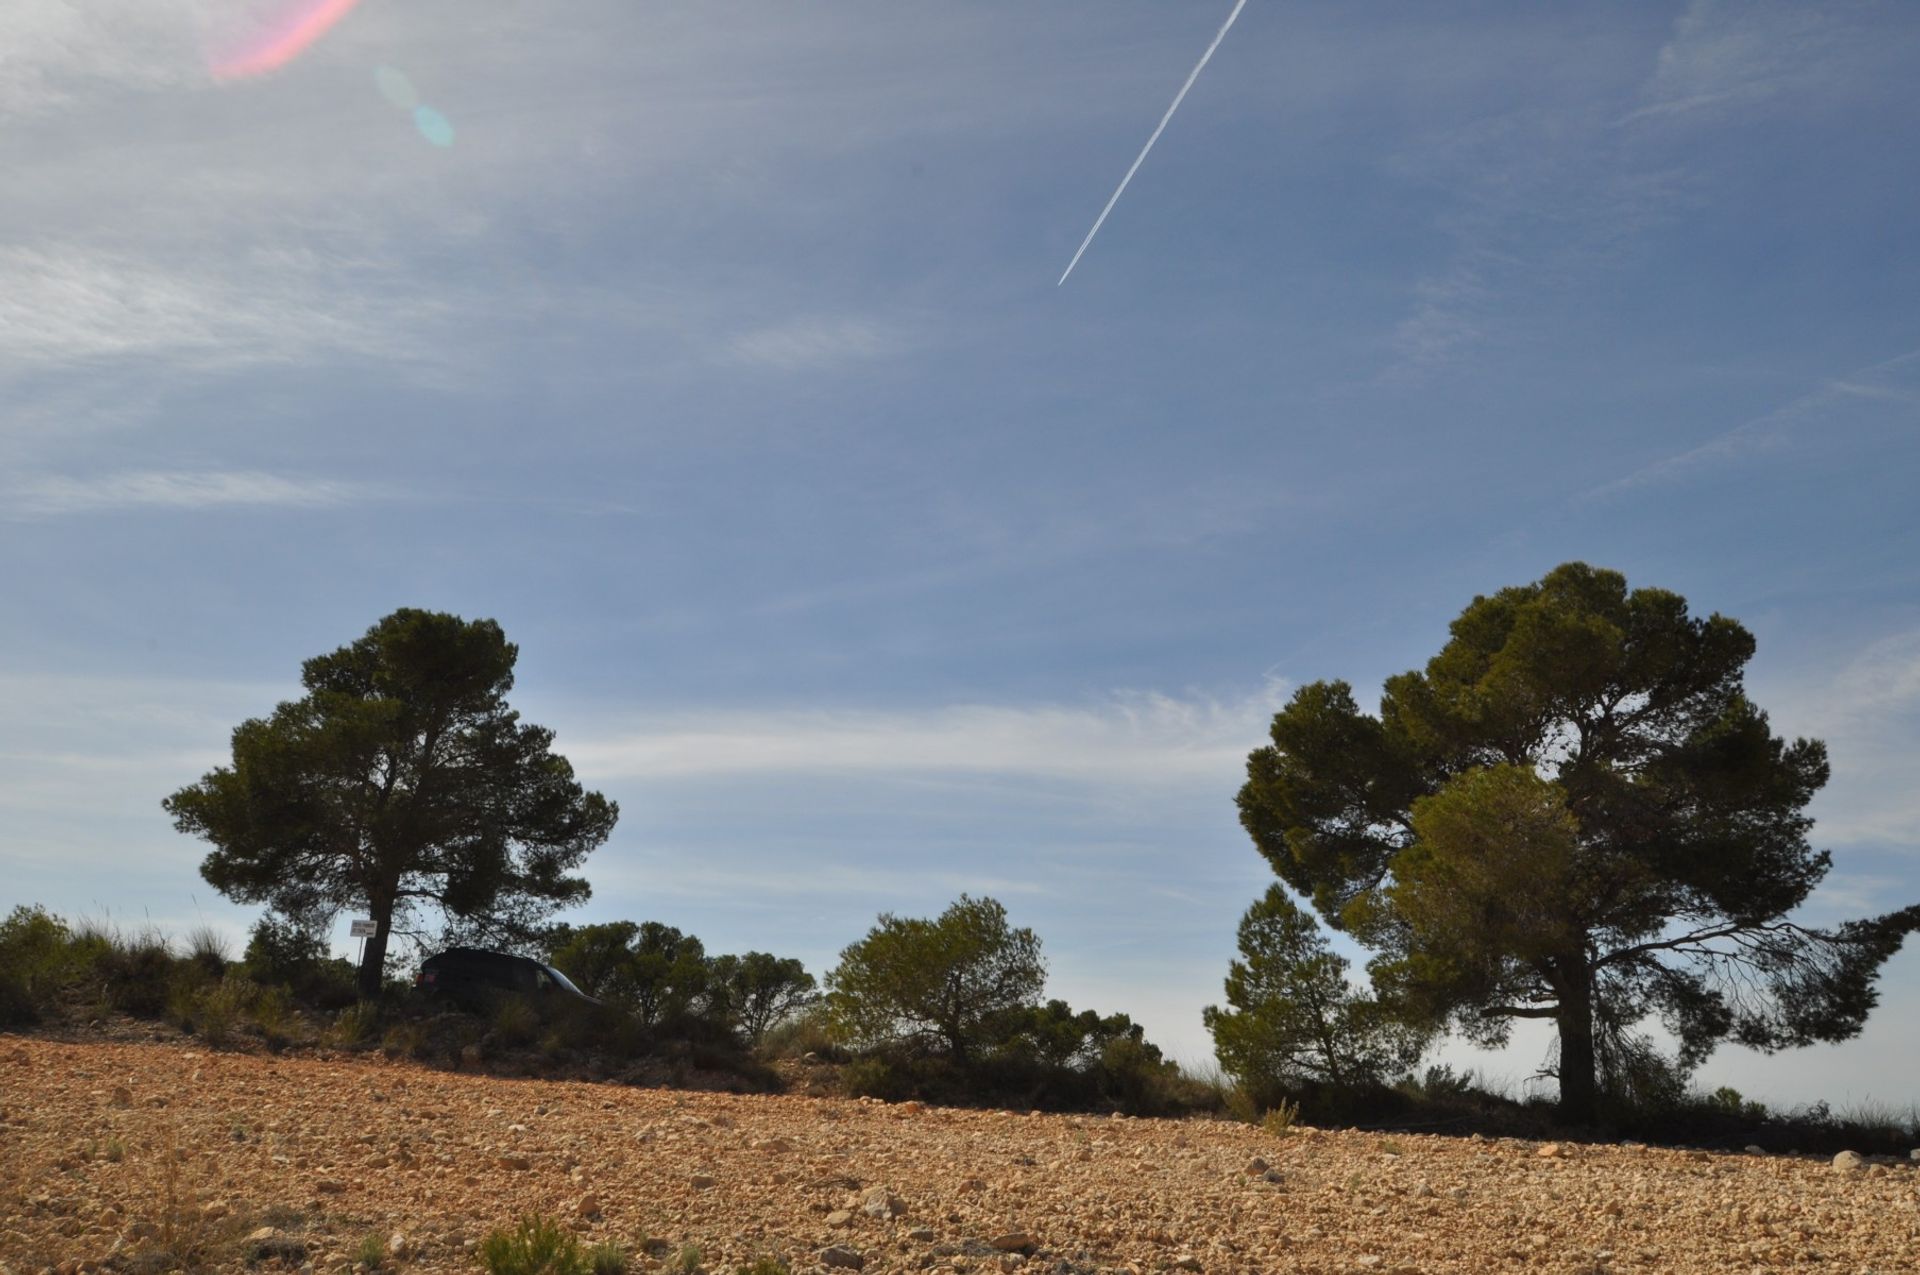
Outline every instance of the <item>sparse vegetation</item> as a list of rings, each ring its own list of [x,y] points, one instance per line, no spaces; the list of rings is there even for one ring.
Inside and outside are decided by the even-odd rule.
[[[484,1236],[478,1250],[481,1267],[490,1275],[586,1275],[591,1268],[577,1237],[556,1220],[542,1215],[531,1215],[521,1218],[512,1229],[495,1229]]]
[[[736,1268],[735,1275],[791,1275],[791,1267],[785,1260],[773,1255],[763,1255],[751,1263]]]
[[[609,1241],[596,1244],[586,1250],[587,1268],[591,1275],[626,1275],[629,1268],[629,1259],[625,1248],[618,1243]]]
[[[371,1042],[380,1026],[381,1012],[378,1003],[370,1001],[361,1001],[345,1009],[338,1014],[327,1034],[329,1042],[340,1048],[358,1048]]]
[[[492,1017],[492,1030],[495,1037],[503,1044],[510,1046],[524,1045],[533,1041],[540,1028],[540,1017],[534,1006],[523,997],[511,996],[503,998],[495,1008]]]
[[[1275,1136],[1285,1136],[1291,1133],[1300,1113],[1300,1106],[1298,1102],[1281,1098],[1271,1107],[1266,1110],[1260,1122],[1264,1131]]]
[[[386,1268],[388,1256],[384,1241],[377,1232],[368,1232],[362,1236],[352,1252],[352,1260],[370,1271],[378,1271]]]

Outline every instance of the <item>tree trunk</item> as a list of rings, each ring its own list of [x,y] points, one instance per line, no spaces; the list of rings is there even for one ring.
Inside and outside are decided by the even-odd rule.
[[[357,977],[357,993],[362,1000],[372,1000],[378,997],[383,986],[385,956],[392,924],[393,902],[373,900],[370,907],[376,927],[375,935],[367,939]]]
[[[1559,1039],[1559,1114],[1562,1121],[1571,1124],[1592,1124],[1597,1118],[1596,1062],[1592,1018],[1592,974],[1582,954],[1563,961],[1557,1020]]]

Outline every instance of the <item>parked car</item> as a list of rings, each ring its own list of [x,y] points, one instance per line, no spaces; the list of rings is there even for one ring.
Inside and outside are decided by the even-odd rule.
[[[565,974],[548,964],[528,957],[473,948],[453,948],[426,959],[415,978],[417,988],[432,996],[470,1004],[481,1003],[506,995],[523,995],[539,1000],[554,999],[598,1006],[603,1003],[581,991]]]

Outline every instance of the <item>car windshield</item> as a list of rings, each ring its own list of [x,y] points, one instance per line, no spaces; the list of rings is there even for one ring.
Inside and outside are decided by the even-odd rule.
[[[587,996],[566,975],[551,965],[542,965],[542,969],[564,989],[580,996]]]

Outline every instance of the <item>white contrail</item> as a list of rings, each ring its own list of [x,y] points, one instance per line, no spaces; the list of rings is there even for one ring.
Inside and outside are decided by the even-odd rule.
[[[1248,0],[1236,0],[1233,9],[1203,54],[1103,209],[1059,280],[1056,286],[1062,285],[1091,243],[1111,211],[1185,97],[1239,15]]]

